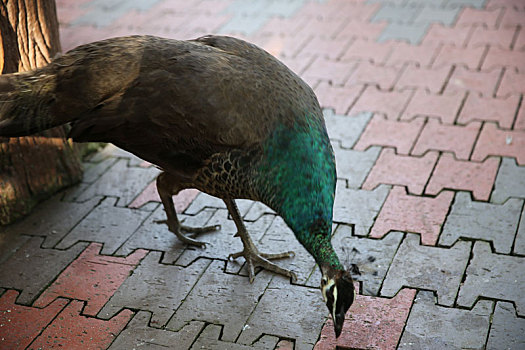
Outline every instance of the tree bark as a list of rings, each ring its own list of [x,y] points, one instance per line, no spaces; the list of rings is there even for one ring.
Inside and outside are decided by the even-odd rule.
[[[82,171],[79,155],[72,142],[65,139],[65,128],[55,128],[31,137],[5,139],[0,137],[0,224],[7,224],[29,213],[35,204],[61,189],[77,182],[81,179]],[[0,9],[0,70],[2,74],[30,70],[48,64],[60,50],[56,5],[53,0],[1,0]]]

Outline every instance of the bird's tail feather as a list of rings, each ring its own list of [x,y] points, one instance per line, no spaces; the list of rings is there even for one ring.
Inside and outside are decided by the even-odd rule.
[[[16,137],[25,136],[57,126],[69,122],[68,117],[58,112],[55,95],[56,81],[56,76],[48,66],[28,72],[0,75],[0,136],[9,137]]]

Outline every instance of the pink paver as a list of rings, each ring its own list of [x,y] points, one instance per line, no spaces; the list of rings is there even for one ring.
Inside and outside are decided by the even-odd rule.
[[[385,62],[392,49],[392,44],[388,43],[379,43],[374,41],[370,41],[361,39],[357,39],[349,47],[341,58],[341,60],[357,60],[368,61],[373,62],[377,64],[381,64]]]
[[[261,29],[257,31],[257,35],[268,35],[276,37],[283,36],[287,36],[292,37],[298,41],[302,41],[293,35],[303,26],[307,24],[307,19],[299,17],[288,18],[276,17],[272,17],[267,21]]]
[[[468,160],[472,151],[475,142],[481,128],[481,122],[473,122],[465,126],[445,125],[440,124],[437,120],[430,119],[423,129],[423,130],[417,141],[411,154],[418,156],[425,154],[428,150],[433,150],[453,152],[457,158],[461,159]]]
[[[472,160],[477,161],[482,161],[488,156],[492,155],[497,156],[503,156],[516,158],[518,165],[525,165],[525,131],[518,130],[516,131],[506,131],[497,129],[496,125],[491,123],[486,123],[483,127],[479,138],[475,146],[474,151],[472,156]]]
[[[447,45],[442,46],[437,57],[433,63],[433,67],[437,67],[454,65],[463,65],[471,69],[479,69],[484,54],[486,49],[485,47],[479,47],[469,48],[457,47],[448,43]]]
[[[497,8],[488,10],[484,9],[477,9],[466,7],[459,13],[458,19],[456,23],[456,27],[465,27],[469,28],[474,25],[482,26],[486,26],[488,28],[495,28],[497,24],[503,10],[502,8]]]
[[[317,58],[306,70],[302,75],[303,78],[313,78],[321,80],[330,81],[335,85],[343,85],[346,81],[350,75],[356,68],[356,62],[345,62],[329,60],[324,58]]]
[[[301,27],[297,33],[297,36],[302,36],[307,37],[321,34],[328,38],[332,38],[343,28],[345,24],[345,20],[342,18],[337,18],[325,19],[317,17],[308,20],[307,24]]]
[[[378,22],[376,23],[364,22],[357,20],[349,20],[341,30],[336,36],[336,38],[358,38],[373,41],[383,32],[388,22]]]
[[[350,107],[357,98],[363,89],[363,86],[353,85],[355,86],[332,86],[327,82],[323,81],[316,87],[315,92],[322,108],[334,108],[337,114],[342,115],[346,114]]]
[[[488,97],[481,97],[476,94],[470,94],[467,98],[457,121],[460,124],[466,124],[473,120],[488,121],[493,121],[498,123],[501,128],[509,129],[512,127],[516,113],[520,100],[520,96],[516,95],[510,96],[506,98],[499,99]]]
[[[374,86],[368,85],[364,91],[352,108],[351,111],[352,114],[365,111],[382,113],[390,120],[397,120],[399,115],[406,105],[412,94],[412,90],[394,91],[383,91]]]
[[[388,120],[379,115],[374,115],[368,124],[354,148],[356,150],[362,151],[366,150],[369,146],[376,145],[396,148],[398,154],[408,155],[424,123],[424,121],[421,117],[409,122],[404,122]]]
[[[394,298],[390,299],[386,298],[358,295],[354,303],[346,314],[343,329],[340,337],[336,340],[333,328],[333,323],[331,319],[326,323],[322,330],[320,339],[313,350],[324,350],[343,349],[363,349],[365,345],[367,349],[379,349],[384,350],[395,349],[400,338],[417,291],[413,289],[402,289]]]
[[[480,93],[484,96],[490,97],[494,95],[496,87],[500,77],[502,69],[498,68],[488,71],[469,70],[462,66],[458,66],[454,71],[448,82],[446,89],[446,92],[462,91],[467,90]]]
[[[140,208],[145,204],[149,202],[161,202],[156,186],[156,181],[153,181],[137,196],[129,206],[131,208]],[[183,190],[173,197],[175,205],[176,211],[181,214],[187,207],[195,198],[199,192],[198,190],[194,189],[187,189]]]
[[[384,148],[361,188],[367,190],[372,190],[380,184],[385,184],[402,185],[407,186],[410,193],[417,194],[422,194],[425,186],[431,174],[438,157],[438,152],[429,152],[423,157],[416,157],[396,155],[393,149]]]
[[[456,160],[452,154],[444,152],[441,156],[425,191],[426,194],[434,195],[438,193],[443,189],[451,189],[467,191],[472,191],[473,197],[477,200],[487,201],[490,197],[491,191],[498,171],[500,160],[496,158],[490,158],[481,163],[475,162]]]
[[[483,64],[483,69],[490,69],[494,68],[505,67],[514,68],[521,72],[525,72],[525,52],[515,51],[510,50],[492,46],[490,47],[486,57],[485,58]]]
[[[43,309],[14,304],[20,292],[13,290],[7,290],[0,298],[0,349],[25,349],[55,317],[67,304],[69,300],[63,299],[58,299]]]
[[[133,314],[131,310],[124,310],[109,320],[102,320],[81,315],[83,302],[75,300],[68,305],[31,345],[28,349],[48,349],[52,348],[75,349],[107,349],[111,343],[126,325],[131,318]]]
[[[488,0],[486,3],[486,8],[489,9],[497,8],[499,9],[504,8],[525,9],[525,3],[524,3],[520,0]]]
[[[525,16],[523,16],[523,8],[519,10],[510,6],[505,9],[500,24],[501,27],[513,27],[520,26],[521,28],[525,27]]]
[[[517,28],[507,28],[489,29],[482,26],[476,26],[469,40],[468,45],[470,47],[482,46],[486,45],[497,46],[503,49],[509,49],[514,37]]]
[[[428,90],[433,93],[440,93],[444,86],[446,81],[450,74],[451,67],[444,66],[440,68],[432,69],[416,67],[412,65],[409,65],[402,74],[396,85],[397,90],[407,87],[415,87]]]
[[[346,83],[346,85],[363,84],[376,85],[385,90],[391,89],[395,83],[399,75],[399,69],[392,67],[380,66],[373,63],[364,61],[359,63],[359,64]]]
[[[438,44],[433,43],[425,45],[416,46],[405,42],[400,42],[393,46],[393,50],[386,63],[386,65],[391,66],[400,67],[408,62],[412,63],[420,67],[429,67],[437,55],[438,53]]]
[[[83,314],[95,316],[114,293],[129,275],[129,274],[146,254],[147,250],[139,249],[125,258],[109,256],[99,255],[102,245],[98,243],[92,243],[85,249],[83,253],[62,272],[51,286],[46,289],[39,298],[35,301],[34,306],[39,307],[43,307],[47,305],[57,297],[64,297],[78,299],[88,301]]]
[[[413,97],[410,101],[406,109],[402,115],[400,120],[410,120],[417,116],[421,116],[436,117],[440,119],[441,123],[446,124],[452,124],[454,123],[459,109],[465,96],[465,92],[457,92],[450,94],[434,94],[418,89]]]
[[[525,73],[519,73],[512,69],[506,69],[498,89],[497,94],[498,97],[504,97],[510,95],[510,94],[521,93],[525,94]]]
[[[517,130],[525,130],[525,103],[522,102],[519,111],[517,115],[516,121],[514,125],[514,129]]]
[[[525,48],[525,29],[524,31],[522,27],[519,32],[518,36],[514,44],[514,50],[523,51]]]
[[[308,40],[306,37],[302,39],[294,37],[287,35],[258,35],[249,40],[260,46],[273,55],[280,58],[284,58],[288,59],[296,56],[297,52],[303,47]],[[310,63],[313,59],[313,57],[302,57],[303,62],[306,58]],[[302,70],[294,70],[293,67],[289,67],[297,73],[301,73]]]
[[[400,186],[395,186],[390,192],[379,214],[371,231],[370,236],[374,238],[381,238],[391,231],[400,231],[418,233],[421,235],[421,242],[425,245],[435,245],[437,241],[441,228],[445,220],[454,196],[454,192],[450,191],[442,191],[436,198],[407,195],[406,190]]]
[[[439,44],[452,44],[458,47],[462,47],[466,42],[469,36],[472,29],[471,27],[451,27],[445,26],[439,23],[434,23],[436,24],[431,24],[427,33],[422,42],[422,45]]]
[[[351,39],[346,38],[336,39],[330,38],[326,38],[315,36],[306,42],[300,50],[298,54],[303,55],[314,55],[336,60],[340,57],[349,45],[350,45]]]

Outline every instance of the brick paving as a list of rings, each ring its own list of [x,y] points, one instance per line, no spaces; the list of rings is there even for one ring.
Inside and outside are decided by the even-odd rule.
[[[321,273],[281,219],[266,206],[248,201],[237,201],[249,231],[262,250],[296,250],[295,258],[278,263],[298,273],[297,283],[262,271],[250,285],[241,261],[227,261],[228,254],[242,247],[222,201],[191,189],[174,198],[181,219],[190,226],[221,225],[220,231],[204,234],[205,250],[185,246],[158,221],[165,217],[153,182],[158,170],[134,156],[110,145],[86,161],[83,182],[40,204],[30,216],[13,225],[0,228],[0,349],[317,349],[524,349],[525,345],[525,104],[525,6],[522,0],[155,0],[139,1],[103,0],[57,0],[62,46],[65,51],[83,43],[118,35],[149,34],[186,40],[209,33],[233,35],[257,43],[289,65],[313,87],[319,97],[336,154],[338,179],[334,216],[333,244],[345,264],[359,266],[357,300],[349,311],[341,337],[336,340],[318,288]]]

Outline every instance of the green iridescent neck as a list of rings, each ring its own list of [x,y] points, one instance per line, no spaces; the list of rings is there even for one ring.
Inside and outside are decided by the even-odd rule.
[[[318,264],[329,264],[338,269],[343,269],[330,243],[336,180],[335,163],[331,146],[323,122],[310,119],[303,126],[291,128],[279,125],[263,145],[263,156],[260,163],[258,173],[262,176],[257,180],[262,187],[262,201],[268,205],[280,215],[295,234],[299,241],[315,259]]]

